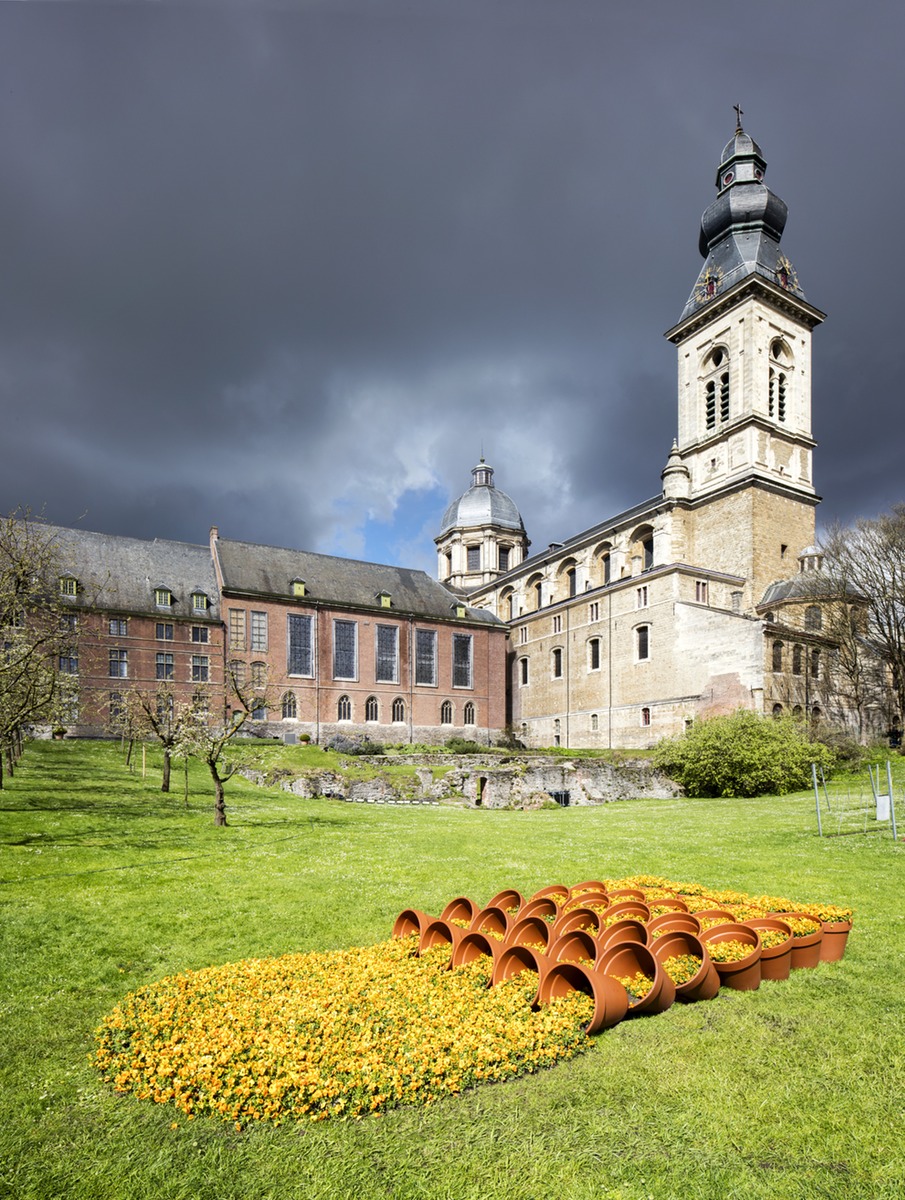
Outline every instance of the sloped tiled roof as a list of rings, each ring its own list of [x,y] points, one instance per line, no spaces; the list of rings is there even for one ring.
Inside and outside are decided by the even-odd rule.
[[[454,618],[454,605],[463,600],[424,572],[403,567],[378,564],[304,551],[225,539],[215,542],[225,592],[240,595],[256,595],[283,599],[291,597],[293,580],[303,580],[306,586],[306,599],[355,608],[381,609],[379,594],[390,594],[393,612],[433,618]],[[484,610],[466,606],[467,620],[490,625],[503,625],[499,618]]]
[[[154,590],[159,587],[169,588],[174,598],[172,616],[219,620],[219,605],[216,579],[208,547],[160,539],[144,540],[55,526],[45,526],[56,546],[61,574],[71,573],[79,580],[79,594],[66,602],[77,606],[129,613],[156,614]],[[192,591],[204,592],[209,598],[210,606],[205,614],[192,612]]]

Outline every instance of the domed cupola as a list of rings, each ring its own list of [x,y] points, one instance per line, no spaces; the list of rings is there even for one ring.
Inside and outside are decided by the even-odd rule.
[[[742,128],[739,120],[734,137],[724,146],[716,176],[717,197],[702,216],[699,248],[705,262],[682,314],[682,320],[726,292],[746,276],[757,274],[800,299],[805,299],[792,263],[781,253],[780,242],[788,215],[787,205],[763,183],[767,163],[759,146]]]
[[[440,532],[437,537],[439,578],[452,587],[471,589],[489,582],[521,563],[530,544],[519,511],[513,500],[493,484],[493,468],[482,459],[472,470],[472,483],[468,490],[450,504],[443,515]]]

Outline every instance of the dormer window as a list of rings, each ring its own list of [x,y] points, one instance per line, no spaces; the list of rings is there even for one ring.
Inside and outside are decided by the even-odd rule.
[[[159,608],[172,608],[173,604],[173,595],[170,589],[166,587],[155,587],[155,606]]]
[[[461,601],[458,601],[450,607],[455,611],[455,616],[459,618],[464,618],[466,615],[466,607],[465,603]]]
[[[201,591],[192,591],[191,596],[192,611],[198,613],[205,612],[208,610],[210,602],[207,594]]]
[[[296,578],[291,581],[290,586],[291,594],[296,597],[304,597],[307,593],[305,580]]]
[[[77,595],[79,588],[78,580],[75,576],[64,575],[59,578],[59,588],[61,596],[68,596],[73,597]]]
[[[387,592],[381,592],[376,596],[381,608],[388,609],[392,607],[392,596]]]

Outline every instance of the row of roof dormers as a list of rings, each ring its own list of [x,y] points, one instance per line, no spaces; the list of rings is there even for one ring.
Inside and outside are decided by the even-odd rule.
[[[394,610],[398,615],[448,621],[464,620],[474,624],[500,624],[499,620],[484,610],[474,607],[422,571],[222,538],[212,529],[209,547],[160,539],[145,540],[57,526],[43,527],[55,548],[59,567],[59,592],[63,601],[78,608],[213,621],[221,619],[221,598],[226,595],[315,606],[326,605],[348,609]]]

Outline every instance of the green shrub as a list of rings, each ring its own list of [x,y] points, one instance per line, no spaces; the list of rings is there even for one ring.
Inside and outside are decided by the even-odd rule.
[[[483,746],[472,740],[465,739],[458,737],[452,737],[445,744],[444,748],[446,752],[457,754],[480,754],[486,751],[487,747]]]
[[[660,742],[654,753],[654,764],[683,786],[688,795],[703,797],[748,797],[769,794],[778,795],[808,787],[811,780],[811,763],[815,762],[828,773],[834,763],[834,755],[828,747],[809,739],[807,726],[792,718],[768,719],[740,709],[732,715],[713,718],[694,724],[686,734]]]

